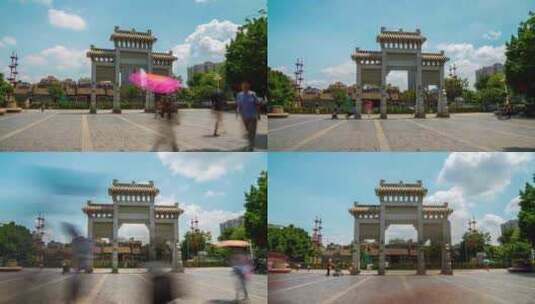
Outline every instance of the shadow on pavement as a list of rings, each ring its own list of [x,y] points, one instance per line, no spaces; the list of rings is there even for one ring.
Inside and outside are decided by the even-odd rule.
[[[535,150],[535,148],[516,147],[515,147],[506,147],[502,150],[505,152],[534,152]]]

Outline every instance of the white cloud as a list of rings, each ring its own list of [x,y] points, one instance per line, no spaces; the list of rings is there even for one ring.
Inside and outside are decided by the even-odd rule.
[[[353,61],[350,60],[343,63],[333,66],[328,67],[321,70],[323,74],[327,79],[328,83],[333,83],[337,81],[343,82],[347,84],[354,83],[355,79],[355,75],[356,67]]]
[[[177,58],[178,63],[187,63],[191,54],[191,45],[189,44],[181,44],[176,46],[172,49],[173,53]]]
[[[215,191],[209,190],[204,193],[204,196],[209,198],[212,197],[220,197],[225,195],[225,193],[220,191]]]
[[[411,239],[416,242],[417,240],[417,232],[413,225],[390,225],[385,232],[385,241],[387,245],[392,239],[400,239],[407,240]]]
[[[36,54],[30,54],[22,60],[29,65],[36,66],[42,66],[47,65],[62,70],[81,69],[89,66],[89,61],[85,55],[87,50],[70,49],[62,45],[58,45],[44,50]]]
[[[205,24],[198,25],[193,33],[188,36],[183,43],[177,45],[172,49],[182,63],[189,63],[190,58],[200,61],[207,60],[218,61],[223,60],[226,49],[226,47],[235,36],[238,29],[239,25],[227,20],[220,21],[214,18],[213,20]]]
[[[532,156],[527,153],[451,153],[445,162],[439,174],[438,183],[445,183],[451,186],[448,190],[437,191],[426,198],[426,203],[439,203],[448,202],[449,206],[453,211],[450,218],[452,233],[452,242],[457,243],[461,240],[462,236],[467,230],[467,222],[472,216],[471,208],[477,203],[486,202],[488,198],[494,196],[505,189],[510,183],[514,172],[525,167],[525,164],[531,160]],[[493,244],[497,242],[497,238],[501,235],[500,224],[505,221],[502,217],[492,214],[487,214],[480,218],[476,218],[477,228],[491,234]],[[515,210],[515,198],[505,208],[505,214],[513,214]]]
[[[516,217],[518,213],[520,210],[520,204],[519,206],[520,200],[520,196],[517,196],[509,201],[504,210],[504,213],[507,215],[511,216]]]
[[[223,210],[217,209],[207,210],[196,204],[182,204],[180,207],[184,210],[183,217],[181,220],[182,223],[187,223],[188,226],[191,220],[196,218],[199,222],[198,225],[200,229],[206,231],[210,231],[212,235],[213,242],[219,234],[219,224],[225,221],[236,218],[243,215],[244,211],[234,212]]]
[[[281,72],[289,77],[291,77],[293,79],[294,77],[292,73],[288,67],[284,66],[277,66],[279,67],[275,67],[272,69]]]
[[[495,40],[499,39],[502,33],[500,32],[502,31],[495,31],[491,30],[483,34],[483,38],[490,40]]]
[[[122,224],[118,232],[118,236],[120,240],[122,239],[126,240],[132,238],[136,240],[140,240],[144,244],[148,244],[150,241],[150,233],[147,225],[143,224]]]
[[[204,153],[167,153],[163,152],[158,154],[160,160],[173,174],[177,174],[194,180],[197,182],[204,182],[216,180],[224,176],[233,171],[238,171],[242,169],[244,158],[241,153],[236,154],[216,153],[212,152]]]
[[[17,43],[15,38],[11,36],[5,36],[0,39],[0,48],[5,47],[12,45],[16,45],[16,43]]]
[[[402,92],[408,88],[408,73],[405,71],[392,71],[387,75],[386,80],[387,84],[398,87]]]
[[[491,236],[491,244],[498,244],[498,239],[501,235],[501,230],[500,225],[506,221],[499,216],[492,214],[486,214],[483,218],[477,221],[477,229],[478,229],[484,232],[488,232]]]
[[[444,165],[439,174],[438,179],[438,183],[447,183],[462,190],[465,195],[470,196],[492,196],[502,191],[510,182],[514,171],[522,168],[532,157],[529,153],[451,153],[446,160]]]
[[[462,239],[462,235],[466,232],[467,227],[467,223],[470,218],[469,204],[467,201],[462,189],[458,187],[453,187],[448,190],[440,190],[430,195],[426,198],[425,203],[440,204],[447,202],[449,207],[454,210],[450,216],[452,243],[458,243]]]
[[[69,29],[73,30],[78,31],[84,30],[86,27],[86,23],[84,19],[78,15],[73,13],[69,13],[65,11],[53,9],[48,9],[48,16],[50,24],[57,27]]]
[[[450,57],[450,66],[454,64],[457,68],[458,75],[463,78],[467,78],[470,82],[471,86],[475,84],[475,71],[479,68],[497,63],[504,63],[506,58],[505,55],[505,45],[499,46],[489,46],[487,45],[476,48],[473,44],[467,43],[444,43],[437,45],[437,50],[445,50],[446,56]]]

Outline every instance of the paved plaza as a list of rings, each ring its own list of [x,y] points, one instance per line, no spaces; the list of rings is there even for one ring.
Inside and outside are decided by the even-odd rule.
[[[269,119],[269,151],[276,151],[455,151],[463,152],[482,151],[535,151],[535,120],[515,118],[508,120],[498,120],[493,113],[464,113],[462,114],[452,114],[450,119],[440,118],[435,118],[433,114],[428,114],[426,119],[416,119],[411,115],[389,115],[387,120],[380,120],[378,115],[364,116],[362,120],[345,119],[345,115],[339,115],[340,120],[331,120],[331,115],[305,115],[291,114],[287,119]]]
[[[387,276],[379,276],[374,272],[365,272],[357,276],[326,277],[324,271],[301,271],[288,274],[269,274],[269,303],[319,303],[323,304],[338,303],[384,303],[388,304],[421,303],[429,303],[444,304],[448,303],[499,304],[523,304],[534,303],[535,295],[535,273],[525,274],[515,274],[509,273],[505,270],[455,270],[453,276],[439,275],[437,271],[428,271],[428,275],[422,276],[415,275],[415,271],[387,271]]]
[[[21,272],[0,273],[0,303],[65,303],[68,287],[72,282],[73,274],[63,275],[59,269],[26,269]],[[138,269],[120,270],[120,274],[111,274],[109,270],[98,270],[92,274],[80,274],[81,285],[80,300],[75,303],[150,303],[150,295],[152,283],[148,275],[144,270]],[[200,268],[198,269],[188,269],[182,274],[173,274],[176,279],[175,288],[183,293],[182,297],[173,302],[178,303],[234,303],[235,291],[235,278],[231,273],[231,268]],[[248,284],[250,303],[267,303],[267,275],[253,275]]]
[[[18,114],[7,114],[0,117],[0,151],[173,151],[168,139],[174,132],[179,151],[244,151],[247,146],[246,132],[241,120],[235,113],[223,113],[223,131],[220,137],[212,136],[215,119],[209,109],[184,109],[179,111],[179,125],[170,125],[167,120],[154,118],[154,114],[144,113],[140,110],[124,110],[122,114],[113,114],[108,110],[102,110],[96,115],[89,114],[87,110],[47,110],[43,113],[37,110],[27,110]],[[258,123],[258,131],[256,141],[256,150],[261,151],[267,149],[267,118],[263,117]]]

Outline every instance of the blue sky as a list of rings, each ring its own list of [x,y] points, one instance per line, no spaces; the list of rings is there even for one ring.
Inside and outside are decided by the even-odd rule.
[[[140,31],[151,29],[158,39],[154,47],[155,52],[173,50],[180,60],[175,63],[175,72],[186,78],[186,66],[209,60],[220,61],[224,58],[224,47],[234,35],[238,26],[248,17],[256,16],[259,9],[265,8],[267,0],[153,0],[149,1],[137,0],[104,1],[100,0],[89,1],[67,0],[2,0],[0,4],[0,71],[6,72],[10,53],[15,50],[19,55],[21,79],[25,81],[36,81],[50,73],[62,79],[67,77],[77,79],[82,76],[90,77],[89,61],[85,56],[85,52],[92,43],[97,47],[112,48],[109,37],[115,25],[129,29],[134,28]]]
[[[466,229],[466,221],[475,216],[479,228],[491,233],[494,242],[500,234],[499,225],[506,220],[515,218],[518,211],[518,194],[526,182],[532,182],[532,176],[535,172],[535,154],[531,153],[344,153],[270,153],[268,157],[269,175],[269,223],[285,225],[293,224],[312,232],[314,217],[321,216],[324,224],[324,235],[328,242],[348,243],[352,238],[353,220],[347,211],[355,200],[363,204],[378,204],[374,190],[381,179],[391,182],[414,182],[421,179],[428,191],[426,201],[436,203],[447,202],[454,211],[450,217],[454,242],[458,241]],[[404,226],[392,226],[387,233],[387,238],[400,237],[404,238],[415,237],[415,232],[412,228]]]
[[[132,181],[143,182],[153,180],[161,192],[156,204],[173,204],[178,201],[185,212],[180,221],[180,231],[181,235],[187,230],[191,219],[198,216],[200,229],[211,231],[215,239],[219,234],[219,223],[238,216],[244,212],[244,194],[256,180],[260,172],[266,169],[266,155],[261,153],[72,153],[0,153],[0,167],[3,173],[0,178],[0,222],[14,221],[33,229],[35,217],[40,213],[45,214],[47,229],[47,239],[64,240],[60,223],[66,221],[75,223],[85,235],[87,226],[86,218],[81,209],[85,205],[87,200],[106,203],[111,202],[106,192],[113,179],[128,182]],[[136,237],[142,239],[148,238],[148,230],[142,225],[128,225],[119,230],[119,237]]]
[[[447,1],[435,0],[401,0],[397,1],[379,0],[375,1],[363,0],[271,0],[268,5],[269,13],[269,65],[285,72],[293,72],[296,58],[303,58],[305,63],[305,79],[307,84],[318,87],[324,87],[329,83],[339,80],[348,83],[354,84],[354,65],[349,58],[356,45],[364,49],[377,49],[376,36],[382,26],[393,29],[414,30],[419,27],[428,39],[425,51],[436,51],[443,49],[450,58],[450,63],[456,63],[461,76],[466,77],[473,82],[475,70],[481,66],[504,61],[504,45],[516,31],[519,23],[527,18],[529,10],[535,10],[535,2],[528,0],[451,0]],[[406,77],[401,73],[392,72],[387,80],[396,85],[406,86]]]

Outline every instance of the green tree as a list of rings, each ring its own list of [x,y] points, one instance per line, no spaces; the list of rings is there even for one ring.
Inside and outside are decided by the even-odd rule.
[[[515,94],[523,94],[527,97],[528,101],[535,102],[535,82],[532,80],[535,79],[535,13],[530,12],[527,20],[519,24],[517,36],[512,36],[510,41],[506,45],[506,53],[505,72],[508,85]]]
[[[531,245],[531,246],[535,246],[535,189],[530,183],[526,183],[524,190],[520,192],[520,210],[518,216],[520,234],[522,238],[527,240]],[[535,180],[535,174],[534,176],[534,182]]]
[[[447,99],[450,101],[454,101],[456,97],[461,97],[464,91],[468,88],[469,84],[467,79],[463,79],[456,76],[452,77],[449,77],[445,79],[445,87]]]
[[[312,241],[310,235],[303,229],[290,225],[282,228],[274,227],[268,227],[268,250],[286,255],[290,259],[293,261],[299,261],[303,262],[308,260],[309,257],[313,255],[314,251]]]
[[[139,96],[140,96],[141,92],[136,86],[128,84],[130,85],[121,86],[121,96],[123,96],[126,100],[130,101],[134,99]]]
[[[486,75],[482,75],[476,82],[475,84],[475,88],[479,91],[487,87],[487,83],[489,79],[490,76]]]
[[[475,257],[478,252],[484,252],[487,245],[489,245],[491,238],[490,234],[487,232],[482,232],[475,230],[477,231],[467,232],[463,235],[461,243],[460,253],[464,261],[468,261],[472,258]]]
[[[200,231],[188,231],[184,236],[184,238],[181,244],[182,255],[183,259],[190,259],[198,254],[199,251],[206,251],[208,243],[211,239],[211,235],[209,232],[198,230]]]
[[[281,72],[276,70],[269,69],[268,82],[268,86],[267,97],[270,105],[274,105],[286,107],[291,107],[296,99],[296,93],[292,81],[288,76]]]
[[[198,102],[209,100],[211,96],[217,89],[221,80],[220,75],[215,71],[211,72],[203,73],[197,73],[188,81],[189,91],[191,95],[192,100]]]
[[[227,47],[225,58],[226,58],[225,77],[228,85],[235,91],[239,91],[239,84],[246,79],[251,85],[251,89],[256,92],[258,96],[262,97],[266,96],[267,90],[267,17],[264,11],[260,11],[260,16],[252,19],[247,19],[244,25],[240,27],[235,37]]]
[[[48,88],[48,92],[54,103],[56,103],[65,96],[65,93],[60,83],[51,83]]]
[[[406,105],[410,104],[414,104],[416,99],[416,94],[414,90],[406,90],[400,94],[400,99],[402,103]]]
[[[218,238],[219,241],[228,240],[247,240],[247,236],[245,228],[242,224],[238,227],[233,227],[223,230]]]
[[[35,253],[35,249],[31,233],[26,227],[11,222],[7,224],[0,225],[0,256],[5,262],[10,259],[15,259],[20,265],[31,265],[34,259]]]
[[[267,220],[267,197],[268,177],[267,172],[262,171],[258,177],[256,185],[251,185],[249,192],[245,194],[245,206],[244,225],[247,238],[252,240],[254,246],[258,249],[266,248]]]
[[[13,93],[13,88],[10,83],[5,80],[4,78],[4,74],[0,73],[0,104],[3,104],[8,101],[6,100],[8,95]]]

